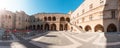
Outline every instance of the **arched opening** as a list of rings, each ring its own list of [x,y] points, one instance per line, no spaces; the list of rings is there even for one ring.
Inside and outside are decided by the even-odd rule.
[[[91,31],[91,27],[88,25],[85,27],[85,31]]]
[[[60,21],[65,21],[65,19],[66,18],[62,17],[61,16]]]
[[[43,30],[43,25],[41,25],[40,28],[40,30]]]
[[[39,30],[40,29],[40,25],[37,25],[37,30]]]
[[[54,31],[56,30],[56,24],[52,24],[51,26],[51,30]]]
[[[29,27],[26,27],[26,31],[28,28]]]
[[[60,28],[60,31],[63,31],[64,27],[63,29],[63,24],[60,24],[59,28],[60,26],[59,30]]]
[[[80,29],[83,29],[82,26],[79,26]]]
[[[35,30],[35,25],[33,25],[33,30]]]
[[[47,17],[44,17],[44,21],[47,21]]]
[[[94,29],[96,33],[97,32],[104,32],[104,27],[102,25],[98,24],[99,25],[96,25]]]
[[[56,17],[53,17],[53,21],[56,21]]]
[[[45,24],[45,28],[43,29],[48,30],[49,30],[49,24]]]
[[[107,32],[117,32],[117,28],[116,25],[112,24],[109,24],[107,28]]]
[[[32,29],[32,26],[30,24],[29,29]]]
[[[51,17],[48,17],[48,21],[51,21]]]
[[[69,25],[65,24],[65,28],[63,29],[68,30],[68,26]]]
[[[11,19],[11,16],[9,16],[9,19]]]
[[[70,22],[70,18],[66,18],[66,21],[69,22]]]

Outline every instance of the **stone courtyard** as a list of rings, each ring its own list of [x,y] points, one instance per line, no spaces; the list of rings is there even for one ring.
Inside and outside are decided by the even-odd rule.
[[[93,32],[89,32],[83,33],[78,32],[62,31],[51,31],[47,32],[41,33],[31,36],[27,36],[27,37],[20,36],[21,34],[18,35],[18,32],[16,35],[15,33],[13,38],[16,38],[12,41],[7,40],[9,41],[0,41],[0,47],[5,48],[120,48],[120,40],[119,36],[120,38],[120,34],[119,32],[113,33],[112,32],[110,33],[96,32],[97,33]]]

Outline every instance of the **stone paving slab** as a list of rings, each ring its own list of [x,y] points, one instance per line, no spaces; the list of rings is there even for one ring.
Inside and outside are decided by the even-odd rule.
[[[59,33],[55,34],[53,32],[52,35],[57,35],[58,35],[66,37],[66,38],[63,39],[68,39],[73,43],[69,45],[61,45],[63,46],[57,45],[49,45],[41,44],[41,41],[40,43],[32,41],[29,42],[34,43],[32,44],[36,45],[43,48],[78,48],[76,47],[81,46],[81,43],[78,42],[68,36],[63,33]],[[51,33],[49,34],[46,35],[51,35]],[[63,42],[66,43],[66,41]],[[68,40],[67,42],[69,42]],[[45,41],[44,43],[46,43]],[[52,39],[52,38],[51,37],[51,39]]]
[[[34,38],[29,42],[32,43],[35,45],[36,44],[38,46],[43,46],[45,48],[120,48],[120,34],[114,33],[115,34],[109,33],[94,33],[90,32],[89,34],[89,32],[85,33],[79,33],[65,32],[49,32],[49,33],[43,36],[41,36],[37,38]],[[27,44],[27,42],[24,44],[19,43],[21,42],[13,42],[15,43],[7,42],[0,42],[0,48],[19,48],[17,47],[22,48],[27,48],[23,45]],[[79,39],[74,39],[77,38]],[[83,40],[78,40],[81,39]]]
[[[100,43],[101,42],[104,40],[105,40],[104,38],[106,38],[106,41],[107,42],[119,42],[120,40],[120,38],[117,37],[120,37],[119,34],[115,33],[112,34],[108,33],[103,33],[103,35],[104,36],[98,39],[101,39]],[[70,33],[70,34],[75,36],[76,37],[83,39],[87,39],[96,35],[102,34],[102,33],[77,33],[79,34],[74,33]]]
[[[10,46],[11,42],[0,42],[0,46]]]
[[[120,42],[120,37],[119,39],[120,36],[119,36],[115,34],[106,34],[104,35],[107,40],[105,41],[110,42]]]
[[[39,38],[33,39],[33,40],[46,45],[61,45],[59,46],[65,45],[69,45],[73,43],[68,39],[64,37],[61,33],[55,32],[51,32],[53,33],[50,33],[46,35]]]
[[[80,46],[79,48],[85,48],[89,46],[92,48],[94,47],[94,48],[103,48],[107,46],[109,47],[109,46],[117,46],[117,45],[120,45],[120,38],[119,38],[119,34],[115,33],[113,35],[112,33],[93,33],[92,35],[91,33],[79,33],[77,34],[77,33],[69,33],[69,34],[72,34],[68,36],[71,36],[75,39],[77,38],[77,40],[76,41],[80,41],[82,44],[86,44],[84,46]],[[86,39],[82,38],[84,36],[86,37]],[[88,38],[91,38],[91,40],[88,40]],[[94,37],[95,35],[97,35],[97,37]],[[91,38],[91,37],[94,37],[94,38]],[[91,36],[88,36],[91,35]],[[67,33],[68,34],[68,33]],[[93,35],[93,36],[92,36]],[[74,37],[73,37],[74,36]],[[82,40],[81,39],[82,39]]]
[[[0,46],[0,48],[12,48],[9,46]]]
[[[87,39],[94,36],[99,35],[96,33],[80,33],[68,32],[70,34],[76,37],[83,39]]]

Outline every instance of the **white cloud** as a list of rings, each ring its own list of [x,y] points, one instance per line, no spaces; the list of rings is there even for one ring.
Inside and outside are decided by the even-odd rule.
[[[20,10],[24,10],[25,7],[26,9],[27,5],[27,1],[25,0],[0,0],[0,9],[5,9],[13,11]]]

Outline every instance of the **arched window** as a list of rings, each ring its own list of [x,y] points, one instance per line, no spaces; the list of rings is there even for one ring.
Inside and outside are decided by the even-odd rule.
[[[53,21],[56,21],[56,17],[53,17]]]
[[[47,17],[44,17],[44,21],[47,21]]]
[[[66,21],[69,22],[70,22],[70,18],[66,18]]]
[[[65,21],[65,19],[66,18],[62,17],[61,16],[60,21]]]
[[[51,17],[48,17],[48,21],[51,21]]]

